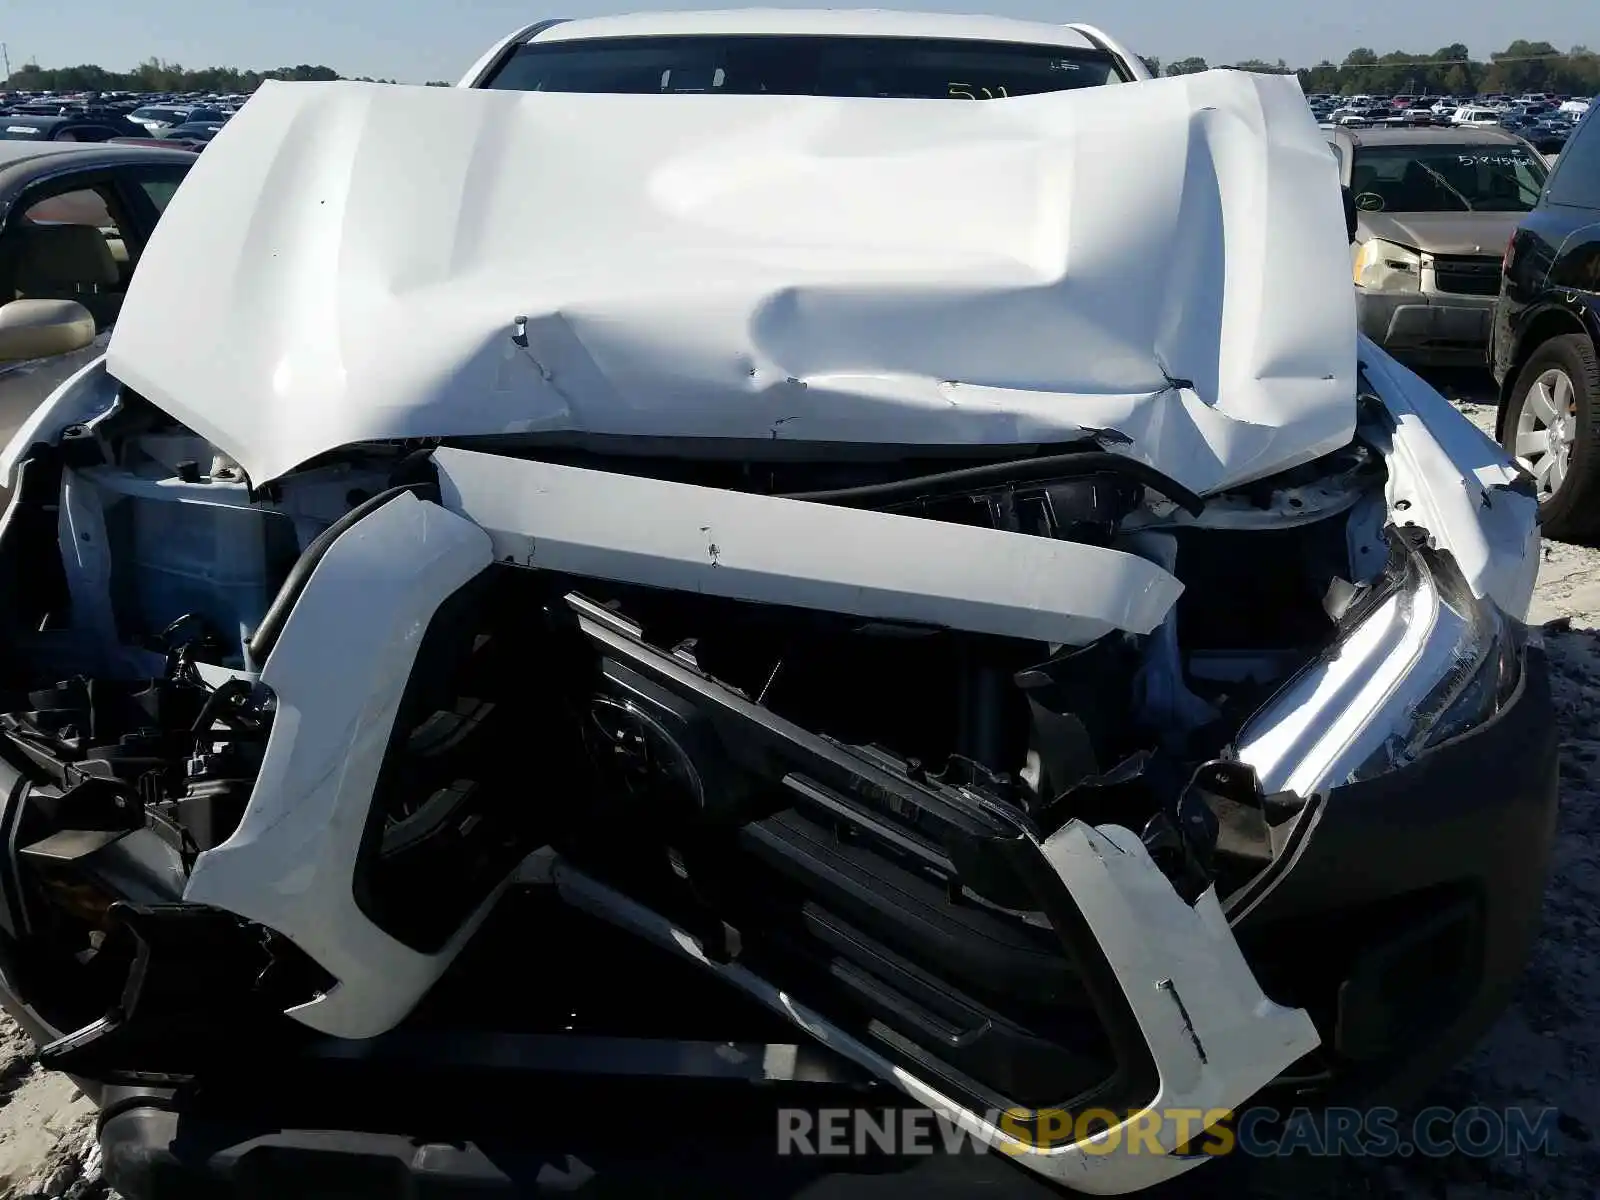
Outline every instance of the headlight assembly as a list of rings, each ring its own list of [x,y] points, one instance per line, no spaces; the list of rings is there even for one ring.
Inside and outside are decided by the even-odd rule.
[[[1346,613],[1340,640],[1300,672],[1246,723],[1237,740],[1238,757],[1254,768],[1267,792],[1292,791],[1302,796],[1404,767],[1430,748],[1482,724],[1500,710],[1520,681],[1524,649],[1523,631],[1491,602],[1475,598],[1452,558],[1410,540],[1406,531],[1390,530],[1391,560],[1381,580]]]
[[[1420,290],[1422,261],[1419,252],[1407,247],[1380,239],[1370,239],[1361,245],[1354,258],[1354,283],[1368,290],[1391,292]]]

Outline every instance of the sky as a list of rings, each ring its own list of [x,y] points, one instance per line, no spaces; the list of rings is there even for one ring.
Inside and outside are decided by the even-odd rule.
[[[458,79],[492,43],[523,25],[550,15],[575,17],[658,8],[734,7],[733,0],[654,2],[650,0],[565,0],[548,9],[504,0],[454,0],[434,4],[389,0],[82,0],[53,4],[39,0],[0,0],[0,35],[13,69],[34,60],[44,67],[90,63],[123,71],[152,56],[193,68],[217,66],[264,69],[297,64],[327,65],[347,76],[362,75],[414,83]],[[915,0],[909,3],[855,0],[856,5],[962,12],[979,11],[1038,20],[1088,22],[1106,30],[1137,53],[1171,60],[1196,54],[1218,64],[1252,57],[1306,66],[1326,57],[1337,62],[1353,47],[1425,53],[1460,40],[1480,59],[1518,38],[1545,40],[1564,50],[1581,43],[1600,50],[1600,1],[1544,0],[1525,5],[1496,0],[1354,0],[1226,0],[1218,5],[1186,0],[1070,0],[1066,6],[1042,0]]]

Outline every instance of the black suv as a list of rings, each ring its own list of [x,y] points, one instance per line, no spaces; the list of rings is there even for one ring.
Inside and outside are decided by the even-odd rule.
[[[1532,471],[1538,482],[1544,533],[1562,540],[1591,540],[1600,534],[1600,118],[1597,104],[1572,135],[1551,173],[1538,205],[1522,220],[1507,249],[1490,341],[1491,366],[1501,391],[1496,429],[1502,445]]]

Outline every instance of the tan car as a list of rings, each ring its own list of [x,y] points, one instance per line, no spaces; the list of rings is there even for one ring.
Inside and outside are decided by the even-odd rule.
[[[0,444],[4,444],[57,385],[102,354],[146,240],[169,199],[195,160],[193,153],[118,145],[0,140]]]
[[[1337,129],[1328,135],[1358,213],[1352,265],[1362,331],[1392,354],[1421,364],[1484,363],[1505,248],[1520,219],[1539,201],[1548,172],[1545,160],[1525,140],[1501,128]]]

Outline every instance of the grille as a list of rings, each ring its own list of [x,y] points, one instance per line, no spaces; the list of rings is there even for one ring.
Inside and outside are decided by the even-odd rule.
[[[1434,263],[1436,287],[1440,292],[1481,296],[1495,296],[1499,294],[1501,277],[1501,259],[1497,257],[1463,256],[1435,256]]]

